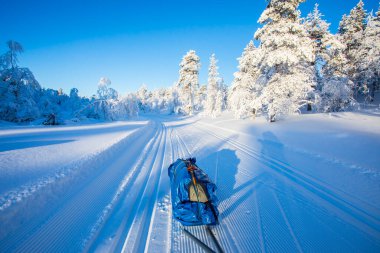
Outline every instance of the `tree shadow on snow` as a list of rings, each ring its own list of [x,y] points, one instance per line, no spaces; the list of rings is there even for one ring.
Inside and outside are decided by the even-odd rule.
[[[28,141],[10,142],[6,142],[0,143],[0,152],[10,151],[15,150],[21,149],[38,147],[43,146],[53,145],[71,142],[75,141],[73,140],[44,140],[42,141]]]
[[[238,167],[240,163],[240,160],[237,156],[235,150],[223,149],[222,150],[215,152],[204,158],[202,158],[202,165],[208,168],[207,172],[211,180],[216,183],[217,187],[216,195],[217,195],[219,202],[219,208],[220,214],[223,219],[228,216],[246,200],[250,197],[260,184],[260,178],[266,175],[259,175],[249,179],[236,187],[236,178],[239,171]]]
[[[261,143],[261,154],[262,154],[266,157],[272,157],[280,161],[285,162],[284,151],[284,146],[276,136],[271,132],[268,131],[263,133],[261,137],[257,140]]]

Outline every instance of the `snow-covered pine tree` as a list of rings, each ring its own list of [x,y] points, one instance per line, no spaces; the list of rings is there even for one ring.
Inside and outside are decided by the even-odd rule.
[[[365,30],[363,35],[363,39],[358,49],[358,61],[356,65],[357,67],[357,79],[360,82],[367,101],[372,102],[375,96],[375,92],[380,89],[380,7],[375,16],[370,15],[368,19],[367,26]]]
[[[300,20],[300,13],[297,9],[300,3],[306,0],[271,0],[259,19],[259,23],[264,24],[264,27],[258,30],[255,34],[255,38],[261,41],[262,59],[260,67],[261,77],[261,81],[265,87],[263,91],[262,100],[268,115],[268,119],[272,122],[277,120],[279,116],[291,114],[299,111],[300,107],[308,103],[307,97],[315,84],[316,74],[313,66],[314,58],[312,42]]]
[[[358,51],[363,39],[363,34],[366,27],[367,13],[364,8],[364,4],[362,0],[360,0],[356,6],[351,10],[349,15],[345,15],[343,16],[339,26],[339,35],[341,41],[345,46],[344,54],[348,61],[346,66],[348,75],[351,80],[354,81],[354,88],[356,94],[361,87],[361,85],[358,73],[359,72],[357,64],[358,64],[360,56]]]
[[[233,111],[236,118],[242,118],[252,116],[254,116],[261,107],[261,103],[259,100],[260,94],[261,96],[262,87],[261,83],[257,81],[259,74],[259,66],[261,58],[261,49],[256,48],[252,40],[251,40],[245,48],[240,58],[238,58],[239,63],[238,67],[238,71],[234,73],[234,79],[228,97],[228,103],[231,110]]]
[[[200,58],[196,54],[195,50],[190,50],[183,58],[180,64],[179,79],[177,86],[178,86],[179,96],[180,105],[179,112],[189,115],[193,114],[196,108],[195,100],[196,102],[198,98],[196,98],[199,85],[198,79],[200,66]]]
[[[212,54],[210,58],[210,62],[208,75],[207,94],[207,99],[206,106],[205,110],[207,115],[214,117],[216,116],[216,100],[219,90],[220,80],[217,63],[217,59],[215,58],[215,54]]]

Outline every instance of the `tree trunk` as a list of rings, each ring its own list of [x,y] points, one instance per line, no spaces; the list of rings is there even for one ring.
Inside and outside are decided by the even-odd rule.
[[[307,111],[312,111],[312,106],[310,102],[307,104]]]

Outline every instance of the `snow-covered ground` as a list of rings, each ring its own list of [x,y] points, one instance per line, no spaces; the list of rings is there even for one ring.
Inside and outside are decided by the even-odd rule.
[[[0,252],[76,252],[80,251],[101,252],[169,252],[202,252],[198,245],[183,234],[180,224],[171,218],[168,166],[178,158],[196,157],[198,165],[204,169],[218,186],[217,195],[219,199],[220,225],[212,228],[225,252],[380,252],[380,117],[363,113],[339,113],[330,115],[324,114],[302,115],[271,124],[260,118],[253,120],[235,120],[228,113],[216,119],[197,117],[152,116],[141,120],[77,126],[49,127],[23,127],[3,126],[0,131]],[[211,248],[215,248],[204,227],[190,227],[190,231],[207,243]]]

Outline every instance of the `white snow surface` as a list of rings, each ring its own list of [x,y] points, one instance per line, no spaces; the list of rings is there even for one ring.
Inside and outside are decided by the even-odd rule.
[[[196,157],[198,166],[202,168],[216,184],[221,224],[211,227],[225,252],[380,252],[380,116],[361,113],[314,114],[298,116],[274,123],[268,123],[263,118],[236,120],[227,112],[220,117],[213,119],[198,116],[181,118],[176,116],[150,116],[132,121],[73,126],[35,127],[4,125],[0,128],[0,252],[203,252],[201,248],[182,232],[182,226],[171,216],[170,183],[166,168],[178,158]],[[203,226],[187,228],[216,251],[215,246]]]

